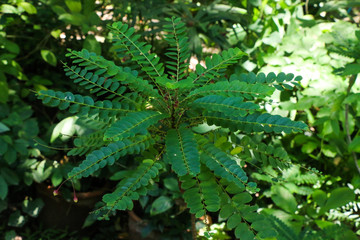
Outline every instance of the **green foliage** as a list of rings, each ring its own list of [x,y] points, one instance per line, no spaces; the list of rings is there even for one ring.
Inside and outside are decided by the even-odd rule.
[[[96,211],[102,210],[106,210],[109,212],[113,210],[124,210],[133,208],[133,200],[138,200],[140,195],[146,195],[147,191],[146,186],[149,186],[150,180],[155,178],[159,174],[159,170],[163,167],[161,164],[155,161],[148,159],[143,161],[133,173],[132,175],[126,178],[119,183],[117,189],[113,193],[104,195],[103,200],[107,205]]]
[[[71,67],[64,63],[66,75],[76,83],[88,90],[93,97],[84,97],[75,94],[40,90],[37,94],[44,104],[66,110],[82,119],[100,120],[104,122],[103,128],[74,143],[80,147],[69,154],[82,154],[93,148],[83,148],[85,142],[93,140],[99,148],[87,154],[86,158],[67,175],[69,180],[85,177],[96,173],[99,169],[118,161],[125,155],[136,155],[142,163],[128,176],[122,179],[113,193],[107,194],[103,197],[104,206],[95,212],[104,218],[116,210],[133,209],[133,201],[147,195],[148,189],[161,173],[171,167],[181,182],[182,195],[190,211],[198,218],[205,215],[207,211],[214,212],[219,211],[223,218],[227,219],[227,227],[235,229],[235,234],[238,238],[243,234],[249,239],[257,233],[260,238],[277,236],[277,232],[263,227],[269,225],[265,218],[256,212],[257,207],[248,204],[252,201],[251,195],[259,190],[254,182],[250,181],[243,168],[244,162],[238,158],[236,147],[246,148],[250,151],[259,152],[270,159],[268,164],[263,156],[258,159],[275,168],[286,165],[280,161],[288,161],[287,156],[281,148],[248,145],[241,147],[238,140],[230,140],[222,132],[212,131],[201,134],[191,127],[204,123],[213,124],[223,129],[230,129],[231,133],[245,133],[249,135],[261,133],[294,133],[306,130],[307,126],[301,122],[296,122],[284,117],[267,113],[259,105],[258,101],[264,101],[280,86],[287,88],[284,81],[293,83],[294,75],[279,74],[275,79],[274,74],[269,74],[268,81],[263,81],[263,75],[259,74],[258,81],[253,82],[253,75],[244,75],[228,81],[225,76],[225,70],[229,65],[237,63],[245,54],[237,48],[228,50],[205,59],[206,68],[198,64],[195,72],[187,73],[187,64],[183,62],[189,57],[183,25],[178,17],[169,19],[165,30],[171,32],[165,37],[170,46],[168,57],[172,60],[164,65],[158,56],[150,52],[151,46],[139,41],[140,35],[134,34],[135,30],[119,22],[112,24],[109,28],[113,35],[114,47],[119,56],[128,56],[139,68],[139,73],[126,67],[119,67],[112,62],[85,50],[78,52],[70,50],[68,57],[73,59]],[[219,134],[224,141],[220,142],[215,138]],[[223,215],[228,207],[234,210]],[[151,146],[152,153],[144,151]],[[139,80],[139,87],[133,84]],[[271,85],[276,81],[278,85]]]

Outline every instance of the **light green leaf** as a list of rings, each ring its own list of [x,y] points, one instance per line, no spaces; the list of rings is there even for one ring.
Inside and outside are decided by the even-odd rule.
[[[349,143],[348,150],[351,152],[360,152],[360,138],[358,135],[357,138],[356,136],[350,144]]]
[[[51,65],[54,66],[58,65],[57,64],[57,59],[54,53],[49,50],[41,50],[41,55],[44,60],[45,61]]]
[[[79,13],[74,13],[72,14],[68,13],[64,13],[59,16],[59,20],[66,22],[64,23],[72,24],[76,26],[80,26],[84,23],[86,19],[85,16]]]
[[[59,38],[62,31],[60,29],[56,29],[56,30],[51,31],[51,36],[55,38],[55,39]]]
[[[85,40],[84,43],[83,48],[88,50],[89,52],[93,52],[97,54],[97,55],[101,55],[101,46],[99,42],[96,39],[94,35],[88,35]]]
[[[271,198],[277,206],[288,212],[293,213],[296,211],[297,207],[297,203],[295,198],[288,189],[285,188],[281,186],[276,185],[272,187],[273,196],[272,194]]]
[[[343,188],[339,188],[335,189],[332,191],[330,196],[321,212],[328,211],[328,210],[337,208],[343,206],[348,203],[355,200],[355,195],[353,191],[353,190],[350,189],[345,187],[341,187]]]
[[[65,3],[71,12],[75,12],[77,13],[81,12],[82,8],[82,5],[80,0],[65,0]]]
[[[10,130],[6,125],[0,122],[0,133],[2,133]]]
[[[164,212],[168,210],[172,207],[173,203],[170,198],[169,198],[165,196],[161,196],[155,200],[152,205],[150,210],[150,214],[152,215],[156,215]]]
[[[320,190],[315,190],[312,194],[312,196],[315,202],[321,207],[324,205],[327,199],[326,193],[324,191]]]
[[[15,14],[19,13],[18,9],[11,5],[7,4],[2,4],[0,7],[0,12],[4,13]]]
[[[75,124],[78,118],[77,116],[73,116],[64,119],[60,122],[57,124],[52,133],[50,141],[51,143],[55,141],[59,136],[62,141],[66,141],[71,138],[74,134],[76,130],[75,128],[76,124]]]
[[[18,6],[22,8],[29,14],[35,14],[37,13],[37,9],[30,3],[26,2],[21,2],[17,4],[19,5]]]

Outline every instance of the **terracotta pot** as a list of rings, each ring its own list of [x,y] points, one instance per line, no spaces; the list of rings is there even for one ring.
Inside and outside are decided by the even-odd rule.
[[[36,184],[36,188],[38,196],[42,198],[45,204],[39,216],[39,220],[43,223],[45,227],[58,228],[62,229],[67,228],[70,230],[80,230],[82,227],[84,222],[90,211],[92,211],[96,203],[101,200],[101,198],[106,191],[106,188],[105,188],[90,192],[77,192],[78,202],[76,203],[72,201],[68,202],[61,196],[53,196],[53,188],[48,188],[48,186],[42,183],[40,184]]]

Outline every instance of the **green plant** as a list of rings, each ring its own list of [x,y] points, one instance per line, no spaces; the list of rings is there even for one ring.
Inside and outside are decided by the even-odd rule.
[[[163,64],[155,54],[149,53],[151,46],[138,41],[139,35],[134,34],[135,30],[120,22],[114,23],[109,27],[113,35],[114,47],[119,54],[126,54],[138,66],[137,70],[115,65],[113,62],[86,50],[79,51],[69,50],[68,57],[72,60],[72,64],[64,63],[66,75],[76,83],[88,90],[92,97],[66,92],[48,90],[37,92],[38,97],[45,104],[65,110],[97,126],[96,130],[75,140],[75,147],[69,154],[74,155],[87,152],[86,159],[68,173],[68,180],[72,181],[92,175],[100,169],[117,161],[126,155],[134,155],[138,166],[134,169],[127,170],[114,192],[103,196],[104,206],[94,212],[102,219],[107,218],[117,210],[133,209],[133,201],[145,196],[154,183],[171,172],[175,173],[181,185],[182,196],[191,214],[198,218],[209,212],[220,212],[220,217],[227,222],[227,227],[235,230],[235,236],[251,239],[257,231],[260,238],[275,237],[278,233],[272,229],[264,216],[257,213],[257,206],[249,203],[253,200],[251,194],[259,191],[256,184],[250,180],[243,168],[247,163],[257,168],[256,162],[265,166],[288,168],[290,162],[287,153],[281,148],[272,144],[256,146],[251,139],[263,134],[301,132],[308,127],[303,123],[293,121],[287,118],[266,113],[263,107],[275,89],[282,91],[298,86],[299,77],[294,78],[293,74],[248,74],[234,75],[228,80],[225,75],[227,66],[237,63],[245,54],[237,48],[227,50],[205,59],[206,68],[198,64],[195,72],[188,72],[189,51],[187,47],[186,27],[179,18],[167,18],[168,23],[165,27],[167,41],[169,48],[166,54],[171,60]],[[133,162],[128,166],[133,168]]]
[[[302,73],[304,89],[280,93],[271,106],[273,112],[303,120],[309,125],[310,131],[306,134],[293,134],[285,136],[279,141],[289,154],[293,161],[301,162],[305,167],[310,165],[322,171],[322,177],[313,176],[311,180],[301,169],[290,169],[282,173],[278,178],[286,178],[285,182],[280,182],[281,187],[272,185],[269,189],[264,191],[264,195],[268,200],[258,204],[264,207],[274,203],[273,209],[264,209],[293,227],[306,225],[309,232],[324,229],[328,226],[343,228],[342,232],[355,232],[359,235],[357,216],[349,211],[344,211],[344,207],[353,202],[358,202],[359,198],[347,186],[353,185],[355,189],[360,187],[357,166],[357,145],[359,129],[358,119],[359,113],[358,95],[359,83],[355,81],[359,72],[359,40],[358,27],[354,24],[342,21],[324,23],[313,19],[312,25],[304,25],[303,21],[292,21],[280,44],[276,46],[276,50],[268,52],[263,58],[266,64],[260,71],[268,72],[281,70],[285,71]],[[255,172],[254,177],[262,181],[259,188],[264,189],[270,185],[271,180]],[[289,198],[279,197],[279,187],[285,195],[294,195]],[[297,205],[296,211],[289,211],[288,205]],[[326,201],[332,202],[332,208],[325,207]],[[333,235],[333,238],[341,238],[341,235]],[[351,237],[356,239],[355,233]]]

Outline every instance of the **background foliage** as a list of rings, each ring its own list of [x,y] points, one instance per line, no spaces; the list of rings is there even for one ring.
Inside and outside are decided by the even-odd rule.
[[[60,149],[72,147],[68,139],[83,132],[87,123],[76,122],[71,116],[42,106],[30,91],[51,89],[75,92],[81,90],[67,80],[62,71],[61,61],[65,61],[66,48],[79,49],[84,48],[118,62],[124,60],[116,56],[109,43],[112,37],[105,25],[121,19],[142,32],[141,39],[150,42],[159,56],[165,57],[162,28],[165,23],[165,17],[180,16],[186,24],[191,44],[190,51],[199,61],[215,52],[236,46],[250,55],[247,60],[229,69],[227,74],[284,72],[303,76],[302,87],[271,96],[272,102],[263,106],[271,113],[305,121],[309,126],[310,131],[303,134],[290,134],[280,137],[266,137],[253,139],[255,144],[272,142],[286,149],[295,166],[280,173],[268,168],[258,169],[249,165],[246,170],[257,182],[261,190],[257,198],[253,200],[265,212],[279,220],[274,220],[274,228],[285,228],[290,234],[289,239],[306,238],[309,231],[318,235],[318,239],[333,239],[337,232],[345,232],[350,240],[359,228],[359,191],[360,179],[355,164],[356,155],[359,151],[359,106],[358,99],[360,87],[357,77],[359,64],[359,27],[359,3],[355,1],[205,1],[184,2],[155,0],[147,1],[22,1],[2,2],[0,9],[0,59],[0,168],[0,207],[3,233],[10,239],[17,234],[29,237],[43,204],[42,200],[35,194],[35,183],[43,182],[50,186],[58,186],[78,159],[66,156],[64,151],[42,146],[47,144]],[[179,189],[170,175],[163,184],[153,188],[149,196],[140,199],[138,209],[145,209],[142,218],[149,223],[141,227],[143,236],[161,231],[163,236],[178,236],[178,232],[166,231],[170,223],[170,229],[183,229],[182,223],[189,220],[179,202]],[[210,215],[218,239],[233,234],[223,227],[215,228],[223,220],[216,215]],[[96,176],[104,182],[122,179],[122,174],[105,174]],[[95,186],[90,180],[90,184],[79,182],[75,184],[76,191],[91,190]],[[104,228],[117,225],[115,218],[107,225],[100,225]],[[314,167],[322,173],[316,174],[308,170]],[[157,204],[168,207],[155,211]],[[72,198],[70,183],[68,193],[65,197]],[[122,167],[118,166],[111,173],[114,173]],[[42,233],[52,235],[51,230]],[[104,230],[99,239],[106,235]],[[204,223],[198,220],[199,227]],[[40,235],[33,235],[34,240]]]

